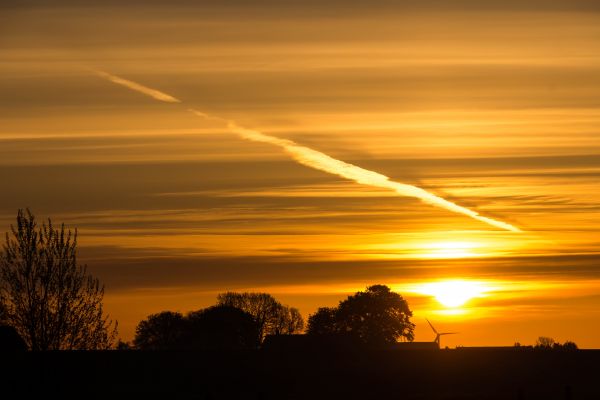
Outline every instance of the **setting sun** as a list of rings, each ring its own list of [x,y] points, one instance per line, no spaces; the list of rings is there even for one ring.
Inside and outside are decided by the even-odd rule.
[[[416,292],[434,297],[439,303],[448,308],[455,308],[463,305],[473,298],[482,297],[493,289],[484,282],[479,281],[461,280],[447,280],[422,284],[421,286],[416,289]]]

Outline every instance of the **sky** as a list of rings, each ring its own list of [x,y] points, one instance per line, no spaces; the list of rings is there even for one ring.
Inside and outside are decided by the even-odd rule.
[[[214,304],[217,293],[229,290],[267,291],[307,316],[321,306],[330,306],[370,284],[385,283],[404,296],[413,310],[417,341],[434,340],[427,318],[440,330],[460,332],[442,339],[443,346],[532,344],[539,335],[574,341],[583,348],[600,348],[600,130],[600,6],[594,1],[316,1],[54,1],[7,1],[0,4],[0,232],[7,231],[19,208],[29,207],[35,215],[79,229],[79,259],[106,285],[105,308],[119,322],[122,339],[131,340],[136,323],[147,315],[164,310],[191,311]],[[283,140],[421,189],[520,230],[514,233],[421,201],[303,165],[281,146],[245,138],[225,123]],[[113,82],[97,74],[99,70],[172,96],[182,102],[165,102]],[[188,109],[222,118],[203,119]]]

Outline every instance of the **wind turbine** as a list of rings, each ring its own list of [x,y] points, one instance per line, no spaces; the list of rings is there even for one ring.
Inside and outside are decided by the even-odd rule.
[[[434,327],[428,319],[426,319],[426,320],[436,335],[434,341],[440,348],[440,337],[444,335],[456,334],[459,332],[445,332],[439,333]]]

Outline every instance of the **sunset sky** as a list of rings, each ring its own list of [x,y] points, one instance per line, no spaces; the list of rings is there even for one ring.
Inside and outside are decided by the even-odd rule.
[[[414,314],[417,341],[434,340],[427,318],[440,330],[460,333],[442,338],[442,346],[533,344],[538,335],[573,341],[583,348],[600,348],[600,1],[486,1],[312,1],[239,0],[7,1],[0,2],[0,233],[8,230],[19,208],[29,207],[40,220],[49,217],[79,231],[80,261],[106,284],[105,309],[119,322],[121,338],[131,340],[136,323],[149,314],[164,310],[191,311],[213,304],[219,291],[267,291],[284,303],[298,307],[305,317],[321,306],[329,306],[372,283],[387,284],[406,298]],[[393,181],[417,187],[522,231],[509,231],[386,189],[359,183],[299,163],[284,147],[241,137],[226,121],[389,177]],[[106,79],[98,70],[174,97],[182,102],[165,102]],[[210,120],[191,113],[189,109],[221,118]]]

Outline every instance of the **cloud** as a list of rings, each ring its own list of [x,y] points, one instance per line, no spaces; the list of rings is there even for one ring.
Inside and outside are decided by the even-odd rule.
[[[514,232],[520,232],[519,228],[508,223],[483,216],[471,209],[456,204],[416,186],[393,181],[385,175],[350,164],[308,147],[300,145],[290,140],[280,138],[240,126],[235,121],[213,116],[197,110],[189,109],[196,115],[208,119],[220,121],[226,124],[228,130],[247,140],[275,145],[285,150],[295,160],[301,164],[322,171],[345,178],[364,185],[392,190],[398,194],[404,196],[417,198],[426,203],[435,206],[457,213],[462,214],[495,227]],[[98,75],[112,82],[147,95],[161,101],[174,102],[180,102],[171,96],[139,84],[101,71],[97,71]]]
[[[600,255],[582,255],[507,257],[472,259],[466,264],[464,259],[412,260],[322,260],[318,261],[291,256],[252,256],[234,257],[199,254],[182,256],[182,251],[168,252],[160,248],[126,248],[111,246],[90,246],[81,248],[80,258],[88,264],[93,274],[99,277],[113,291],[127,291],[145,288],[172,288],[179,291],[184,287],[193,287],[204,290],[213,290],[221,288],[247,288],[265,286],[300,286],[311,285],[329,287],[332,292],[350,283],[378,282],[388,284],[398,284],[444,278],[464,278],[479,280],[496,280],[499,276],[508,281],[554,282],[567,281],[600,282],[600,273],[595,267],[600,260]],[[561,296],[560,292],[548,294]],[[542,296],[544,292],[536,294]]]

